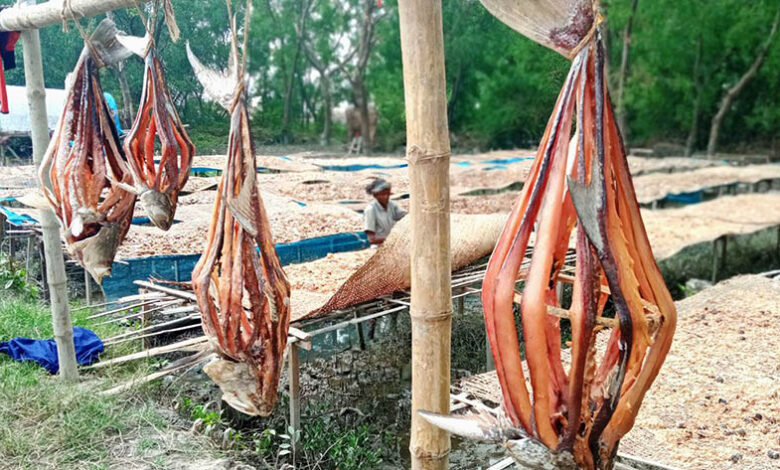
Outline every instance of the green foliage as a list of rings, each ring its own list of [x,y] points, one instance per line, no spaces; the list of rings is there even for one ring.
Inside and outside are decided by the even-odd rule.
[[[9,293],[18,293],[33,298],[38,295],[37,288],[33,285],[27,283],[26,276],[26,271],[19,266],[7,258],[4,257],[0,259],[0,290]]]
[[[710,124],[725,91],[750,67],[770,28],[778,3],[768,0],[641,0],[635,16],[625,100],[631,143],[648,145],[662,140],[684,142],[691,128],[693,103],[698,93],[701,97],[698,149],[705,145]],[[540,139],[569,65],[566,59],[522,37],[492,17],[476,0],[454,0],[442,3],[448,100],[448,118],[455,146],[505,147],[535,145]],[[332,73],[334,106],[353,101],[351,83],[336,65],[358,43],[363,3],[376,0],[292,0],[281,2],[255,2],[249,39],[252,116],[255,138],[263,144],[275,144],[286,138],[292,143],[314,143],[322,130],[324,114],[320,75],[303,53],[297,28],[303,8],[310,8],[305,25],[311,48]],[[173,44],[164,27],[159,27],[158,48],[174,100],[200,154],[224,151],[228,129],[225,111],[206,101],[186,59],[185,40],[206,64],[219,68],[226,67],[230,37],[224,0],[172,0],[183,39]],[[395,150],[405,143],[405,116],[397,0],[388,0],[377,10],[376,41],[369,58],[366,79],[367,88],[379,111],[378,140],[380,149]],[[723,123],[721,143],[728,148],[770,146],[780,127],[780,87],[775,86],[780,64],[780,39],[776,38],[762,70],[740,95]],[[42,29],[46,86],[60,89],[83,47],[76,28],[65,34],[58,25]],[[608,2],[607,19],[612,82],[620,69],[623,30],[630,13],[631,0]],[[140,36],[145,32],[136,9],[114,11],[115,20],[121,30]],[[134,99],[139,100],[143,70],[141,59],[133,57],[126,62],[126,73]],[[103,87],[121,101],[118,82],[114,70],[103,70]],[[701,91],[696,89],[693,72],[699,41],[703,44],[700,68]],[[8,84],[24,84],[22,67],[7,73]],[[90,29],[102,18],[82,22]],[[233,2],[241,19],[243,2]],[[284,101],[289,94],[288,113]]]
[[[208,410],[207,405],[206,406],[195,403],[185,396],[182,400],[182,406],[185,411],[190,413],[190,418],[194,421],[200,420],[206,426],[216,426],[224,423],[221,415],[218,411]]]

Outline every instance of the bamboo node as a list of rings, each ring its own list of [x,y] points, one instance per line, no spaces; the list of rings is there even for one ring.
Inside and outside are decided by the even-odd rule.
[[[422,163],[439,161],[441,159],[450,159],[451,153],[449,149],[441,152],[427,151],[416,145],[412,145],[407,150],[407,159],[411,165],[413,165]]]
[[[448,458],[451,452],[449,448],[440,452],[431,452],[425,451],[421,446],[415,446],[414,448],[410,447],[410,452],[415,455],[418,459],[436,461]]]
[[[415,310],[411,310],[410,317],[413,320],[419,321],[427,323],[433,323],[445,321],[449,321],[452,317],[452,309],[439,312],[427,312],[423,310],[421,311]]]

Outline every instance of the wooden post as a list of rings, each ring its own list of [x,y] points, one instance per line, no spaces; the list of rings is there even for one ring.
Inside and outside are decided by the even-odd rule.
[[[489,338],[486,330],[485,334],[486,354],[486,371],[490,371],[495,370],[495,366],[494,359],[491,348]]]
[[[87,270],[85,268],[84,272],[85,294],[85,301],[87,306],[90,306],[92,304],[91,297],[92,292],[91,291],[90,276]]]
[[[298,348],[296,342],[288,345],[289,350],[288,361],[289,375],[290,425],[295,429],[300,429],[301,404],[300,389],[300,377],[299,354]]]
[[[364,351],[366,348],[366,343],[364,333],[362,327],[362,323],[356,322],[355,321],[355,325],[358,337],[360,351]],[[359,316],[357,311],[353,311],[353,319],[357,319]]]
[[[780,261],[780,226],[776,227],[777,235],[776,252],[776,256],[779,263]]]
[[[412,338],[412,394],[410,446],[412,469],[447,469],[451,442],[448,433],[430,424],[420,417],[417,411],[424,410],[448,415],[450,400],[450,361],[452,312],[451,281],[449,174],[450,150],[447,120],[441,0],[399,0],[399,12],[405,98],[407,150],[411,191],[411,305],[410,309]]]
[[[713,260],[712,283],[714,284],[718,281],[719,272],[725,267],[727,247],[727,236],[724,235],[713,241]]]
[[[141,328],[145,328],[149,326],[150,316],[148,312],[149,308],[149,304],[145,303],[141,305]],[[151,348],[151,337],[143,338],[142,349],[146,350]],[[138,291],[139,295],[147,294],[150,290],[143,288],[139,288]]]
[[[32,254],[32,245],[34,234],[31,230],[27,237],[27,242],[25,258],[25,282],[29,284],[30,278],[30,270]]]
[[[66,381],[75,381],[78,377],[78,373],[68,301],[66,274],[59,233],[59,224],[52,210],[40,210],[40,215],[46,261],[47,279],[49,284],[54,336],[57,347],[60,377]],[[39,32],[35,30],[28,30],[21,33],[21,40],[23,51],[27,95],[30,111],[31,133],[33,148],[33,158],[36,168],[40,165],[49,140]]]

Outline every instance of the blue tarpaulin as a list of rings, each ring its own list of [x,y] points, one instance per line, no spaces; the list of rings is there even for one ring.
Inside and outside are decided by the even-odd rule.
[[[5,207],[1,204],[4,202],[13,202],[17,199],[13,197],[8,197],[6,198],[0,198],[0,212],[4,214],[8,222],[13,225],[17,226],[22,225],[28,223],[36,223],[37,221],[29,215],[25,214],[21,214],[17,213],[10,208]]]
[[[532,160],[536,157],[516,157],[500,159],[486,160],[481,163],[488,164],[506,164],[515,163],[523,161]]]
[[[699,190],[699,191],[676,193],[672,194],[668,194],[664,199],[669,202],[672,202],[684,204],[695,204],[699,203],[703,201],[703,191]]]
[[[192,167],[190,171],[190,174],[196,175],[201,174],[217,172],[215,173],[220,173],[223,171],[220,169],[208,167]]]
[[[151,276],[158,278],[184,282],[189,281],[194,267],[201,255],[199,253],[182,255],[161,255],[127,259],[113,263],[111,276],[103,279],[102,286],[106,299],[111,300],[124,296],[137,293],[137,287],[132,283],[137,280],[146,280]],[[365,249],[370,246],[364,232],[349,232],[319,237],[283,244],[277,244],[276,249],[282,265],[300,263],[325,257],[330,253],[337,253]]]
[[[332,171],[359,171],[367,169],[387,169],[404,168],[408,166],[407,162],[402,164],[389,165],[371,164],[364,164],[342,165],[319,165],[323,170]]]
[[[34,361],[51,373],[56,374],[59,369],[56,342],[52,339],[47,340],[24,338],[14,338],[9,341],[0,343],[0,352],[4,353],[17,361]],[[73,336],[77,362],[81,365],[88,365],[95,361],[104,349],[103,343],[97,335],[90,330],[79,327],[73,327]]]

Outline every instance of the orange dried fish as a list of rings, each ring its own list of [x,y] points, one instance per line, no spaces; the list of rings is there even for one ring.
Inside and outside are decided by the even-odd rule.
[[[204,88],[223,90],[226,83],[234,82],[234,97],[227,107],[231,114],[231,123],[227,161],[217,193],[206,249],[193,272],[193,286],[202,314],[203,327],[221,357],[203,368],[223,390],[223,398],[233,407],[247,414],[267,416],[274,408],[290,320],[290,287],[275,249],[267,216],[257,187],[255,154],[249,122],[243,72],[238,70],[228,81],[204,82]],[[196,73],[202,66],[187,48]],[[237,52],[234,46],[234,63],[238,63]]]
[[[147,36],[143,54],[145,66],[141,104],[133,126],[124,142],[124,147],[129,159],[129,167],[142,205],[153,224],[163,230],[168,230],[173,222],[177,204],[179,191],[185,186],[192,166],[195,149],[179,117],[167,87],[161,62],[157,56],[153,41]],[[161,155],[159,162],[155,160],[155,141],[160,143]],[[120,40],[129,47],[138,39],[125,37]]]
[[[655,261],[643,225],[624,150],[607,90],[604,49],[598,26],[598,2],[589,0],[543,0],[550,10],[512,0],[482,0],[487,7],[510,26],[572,59],[572,64],[539,147],[533,167],[488,264],[482,291],[485,321],[503,397],[503,407],[512,425],[499,431],[428,414],[426,418],[454,432],[464,430],[466,435],[509,439],[516,461],[545,468],[610,469],[620,440],[631,428],[646,392],[657,375],[671,345],[676,322],[676,310]],[[572,365],[565,373],[560,356],[560,319],[547,313],[549,308],[561,306],[556,289],[569,240],[576,226],[576,272],[569,314],[572,326]],[[607,300],[607,291],[619,321],[600,364],[596,364],[595,345],[596,325]],[[524,284],[520,305],[523,341],[531,388],[526,387],[514,314],[516,284],[522,280]],[[529,269],[522,279],[520,270],[532,232],[536,236]]]
[[[45,194],[59,220],[68,251],[99,282],[110,273],[115,253],[130,227],[136,196],[114,183],[129,184],[133,181],[126,167],[127,161],[104,99],[96,62],[89,49],[85,48],[74,70],[64,109],[41,165],[39,176]],[[91,38],[94,45],[111,39],[116,33],[113,23],[104,21],[96,29]]]

